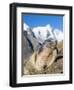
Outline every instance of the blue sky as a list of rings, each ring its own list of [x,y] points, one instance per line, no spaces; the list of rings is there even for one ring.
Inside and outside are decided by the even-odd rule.
[[[59,30],[63,31],[63,16],[57,15],[44,15],[30,14],[23,14],[23,24],[25,22],[28,26],[32,28],[35,27],[40,26],[44,26],[48,24],[49,24],[54,28],[61,29]]]

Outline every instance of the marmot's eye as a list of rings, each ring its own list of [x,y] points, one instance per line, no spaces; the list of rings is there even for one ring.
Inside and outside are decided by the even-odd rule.
[[[45,65],[44,64],[43,69],[46,69],[47,65]]]

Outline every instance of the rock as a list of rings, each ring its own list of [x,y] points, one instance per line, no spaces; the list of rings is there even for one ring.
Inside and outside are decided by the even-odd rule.
[[[27,37],[27,32],[24,32],[23,36],[22,47],[23,51],[22,49],[23,53],[22,52],[23,56],[22,54],[24,60],[25,59],[29,58],[29,56],[31,56],[33,52],[33,48],[32,44]]]
[[[39,42],[37,40],[32,33],[33,32],[29,32],[29,35],[26,30],[25,32],[24,30],[23,35],[23,46],[22,44],[23,48],[23,58],[26,59],[30,57],[34,51],[38,50],[38,49],[40,46]]]

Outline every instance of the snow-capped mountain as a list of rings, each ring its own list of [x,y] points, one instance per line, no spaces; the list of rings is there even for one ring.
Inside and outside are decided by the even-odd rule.
[[[61,30],[55,29],[53,29],[49,24],[45,26],[41,26],[33,28],[33,31],[36,37],[40,43],[42,43],[46,40],[51,38],[56,40],[59,41],[63,40],[63,32]]]
[[[45,25],[47,26],[41,26],[33,28],[33,31],[36,37],[40,43],[42,43],[51,35],[52,37],[52,27],[49,25]]]
[[[40,43],[42,44],[44,41],[51,38],[57,40],[58,42],[63,40],[63,32],[61,30],[57,29],[53,29],[50,24],[48,24],[45,26],[40,26],[32,28],[32,31],[31,29],[25,22],[24,25],[24,31],[27,31],[29,35],[30,34],[31,34],[35,36],[39,42]]]
[[[34,36],[34,34],[30,27],[25,23],[23,25],[23,30],[27,32],[29,34]]]
[[[62,31],[57,29],[54,29],[54,32],[53,32],[56,38],[56,39],[58,42],[63,40],[64,39],[64,35]]]
[[[24,22],[23,27],[24,31],[27,31],[30,27],[25,23]]]
[[[23,35],[25,41],[26,40],[25,44],[26,43],[28,43],[26,47],[25,45],[26,48],[31,47],[32,50],[36,50],[39,46],[40,48],[40,45],[37,38],[35,36],[32,30],[28,25],[24,23],[23,27],[24,25],[23,32],[24,37]],[[29,45],[28,46],[28,44],[29,44]]]

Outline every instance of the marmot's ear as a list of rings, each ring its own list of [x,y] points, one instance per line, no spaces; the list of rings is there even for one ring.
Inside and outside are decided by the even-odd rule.
[[[57,52],[58,55],[58,48],[56,46],[55,48]]]
[[[56,48],[57,52],[58,55],[58,48]]]
[[[56,41],[56,47],[57,53],[58,55],[58,49],[57,47],[58,43],[56,39]]]

